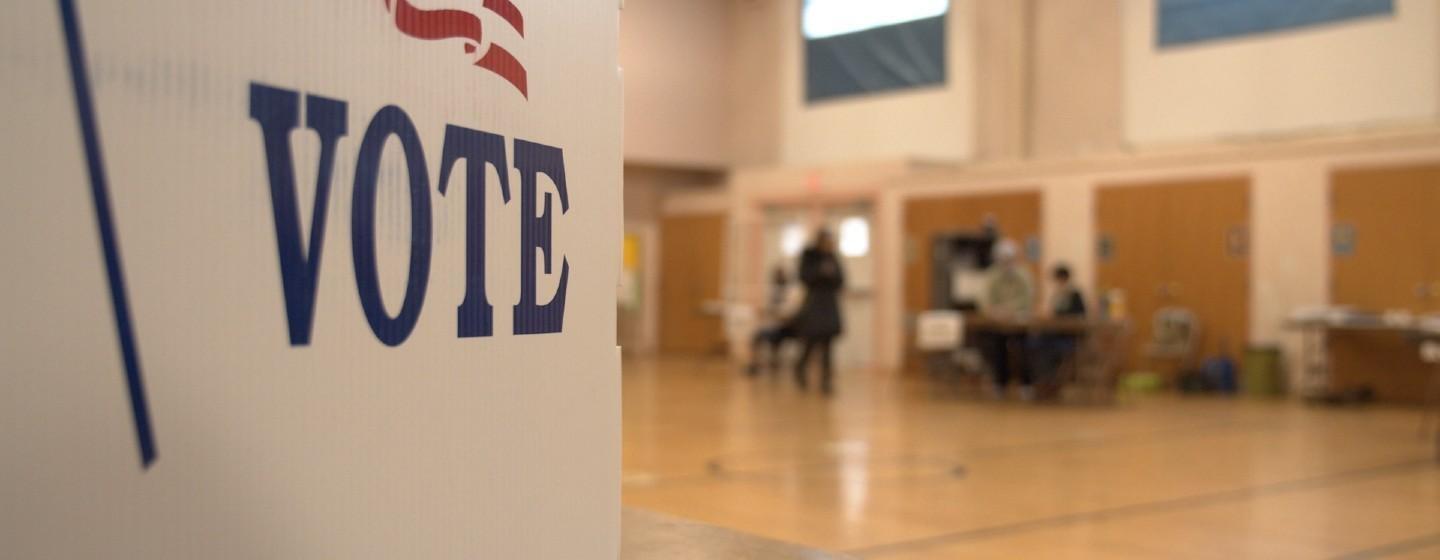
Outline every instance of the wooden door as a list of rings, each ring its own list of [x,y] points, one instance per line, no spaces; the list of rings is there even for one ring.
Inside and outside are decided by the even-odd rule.
[[[1003,236],[1013,239],[1023,247],[1031,240],[1039,242],[1041,230],[1041,206],[1040,193],[1036,191],[1018,191],[1005,193],[909,199],[904,210],[905,246],[905,305],[907,324],[912,325],[915,315],[931,308],[934,278],[931,250],[934,239],[938,234],[964,230],[979,231],[987,219],[993,219]],[[916,370],[923,361],[914,347],[913,337],[906,336],[906,369]],[[1039,263],[1030,263],[1036,275],[1036,288],[1040,288]]]
[[[1336,172],[1332,178],[1332,235],[1337,237],[1332,257],[1332,299],[1335,304],[1350,305],[1376,312],[1392,309],[1410,309],[1419,311],[1430,307],[1426,297],[1431,255],[1436,247],[1425,232],[1434,228],[1429,224],[1436,219],[1427,207],[1429,192],[1440,178],[1440,167],[1349,170]]]
[[[1249,325],[1249,179],[1232,178],[1189,182],[1172,185],[1164,190],[1168,198],[1167,238],[1171,256],[1169,285],[1164,288],[1167,304],[1189,309],[1196,313],[1201,327],[1201,336],[1198,357],[1217,355],[1223,351],[1238,361],[1248,341]]]
[[[1167,304],[1165,289],[1171,277],[1170,256],[1165,235],[1170,203],[1162,188],[1125,186],[1099,188],[1096,197],[1097,254],[1096,259],[1096,293],[1092,299],[1098,303],[1099,296],[1113,290],[1123,293],[1126,317],[1130,320],[1129,366],[1137,367],[1144,363],[1144,342],[1151,339],[1152,323],[1150,319],[1158,309]]]
[[[665,353],[701,353],[721,349],[724,343],[723,318],[706,307],[706,303],[720,301],[726,220],[723,214],[664,216],[661,227],[660,311],[661,315],[660,348]]]
[[[1440,311],[1440,238],[1440,225],[1434,217],[1440,216],[1440,164],[1402,167],[1342,170],[1332,174],[1331,197],[1332,226],[1331,297],[1335,305],[1351,305],[1366,311],[1408,310],[1418,313]],[[1414,343],[1391,332],[1337,332],[1328,337],[1331,365],[1331,390],[1344,390],[1368,386],[1383,400],[1419,402],[1424,396],[1431,367],[1419,361]]]
[[[905,206],[903,220],[905,230],[904,263],[905,309],[908,317],[912,318],[916,314],[929,308],[931,304],[932,268],[931,248],[934,236],[943,231],[957,229],[958,218],[957,201],[954,197],[916,199],[908,200]],[[907,340],[907,348],[911,346]]]
[[[1236,359],[1248,341],[1249,305],[1249,187],[1247,178],[1230,178],[1101,187],[1097,194],[1097,286],[1101,293],[1116,288],[1124,294],[1126,315],[1131,322],[1130,367],[1156,368],[1172,374],[1175,364],[1151,364],[1145,357],[1155,313],[1166,306],[1190,309],[1198,319],[1201,337],[1193,355],[1197,359],[1218,353],[1224,345]]]
[[[1424,199],[1425,217],[1422,221],[1422,230],[1426,235],[1425,248],[1428,286],[1426,290],[1429,304],[1425,312],[1440,314],[1440,166],[1428,167],[1424,181],[1425,187]]]

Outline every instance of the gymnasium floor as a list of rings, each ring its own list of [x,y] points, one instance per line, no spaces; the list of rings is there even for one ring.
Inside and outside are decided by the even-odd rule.
[[[624,372],[624,503],[769,537],[867,558],[906,560],[928,558],[1440,558],[1440,473],[1432,438],[1420,438],[1417,408],[1320,409],[1291,402],[1162,397],[1127,399],[1111,407],[1047,406],[986,402],[933,389],[923,383],[859,370],[842,377],[835,400],[797,392],[787,380],[747,379],[724,361],[693,359],[628,360]]]

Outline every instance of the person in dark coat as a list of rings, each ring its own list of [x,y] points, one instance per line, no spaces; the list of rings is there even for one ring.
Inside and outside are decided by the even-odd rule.
[[[1068,334],[1048,333],[1033,335],[1028,344],[1029,358],[1035,378],[1045,389],[1042,393],[1058,393],[1059,386],[1058,371],[1064,360],[1075,353],[1079,344],[1078,337]],[[1052,293],[1049,314],[1052,318],[1084,319],[1086,315],[1086,304],[1082,293],[1072,280],[1069,267],[1062,263],[1053,267],[1052,276],[1055,286]]]
[[[816,235],[814,244],[802,253],[798,269],[800,278],[805,290],[805,297],[796,318],[796,332],[803,343],[803,349],[795,370],[796,381],[801,390],[807,387],[807,367],[812,354],[819,354],[821,370],[820,389],[828,395],[833,391],[832,342],[843,332],[839,297],[844,286],[844,274],[834,249],[834,241],[828,231],[820,230]]]

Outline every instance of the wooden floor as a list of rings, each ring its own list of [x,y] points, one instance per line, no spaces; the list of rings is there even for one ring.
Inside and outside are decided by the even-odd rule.
[[[842,376],[837,398],[797,392],[787,380],[745,378],[723,361],[691,359],[629,360],[624,371],[624,504],[685,517],[767,537],[870,558],[1440,558],[1440,472],[1432,439],[1419,436],[1419,411],[1411,408],[1324,409],[1291,402],[1162,397],[1124,400],[1110,407],[1059,406],[980,401],[888,375],[858,371]]]

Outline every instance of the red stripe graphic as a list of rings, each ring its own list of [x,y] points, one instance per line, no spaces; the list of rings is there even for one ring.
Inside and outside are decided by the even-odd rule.
[[[515,5],[509,0],[484,0],[483,7],[495,13],[510,24],[523,38],[524,30],[523,16]]]
[[[407,0],[385,0],[387,8],[395,13],[395,25],[404,34],[421,40],[435,40],[457,38],[466,40],[465,53],[473,53],[482,45],[483,28],[481,20],[475,15],[465,11],[449,9],[427,10],[416,8]],[[475,65],[495,73],[512,84],[524,96],[528,98],[527,72],[523,65],[508,51],[496,44],[491,44],[488,50]],[[510,0],[484,0],[483,7],[495,13],[508,23],[523,37],[524,33],[523,16]]]

